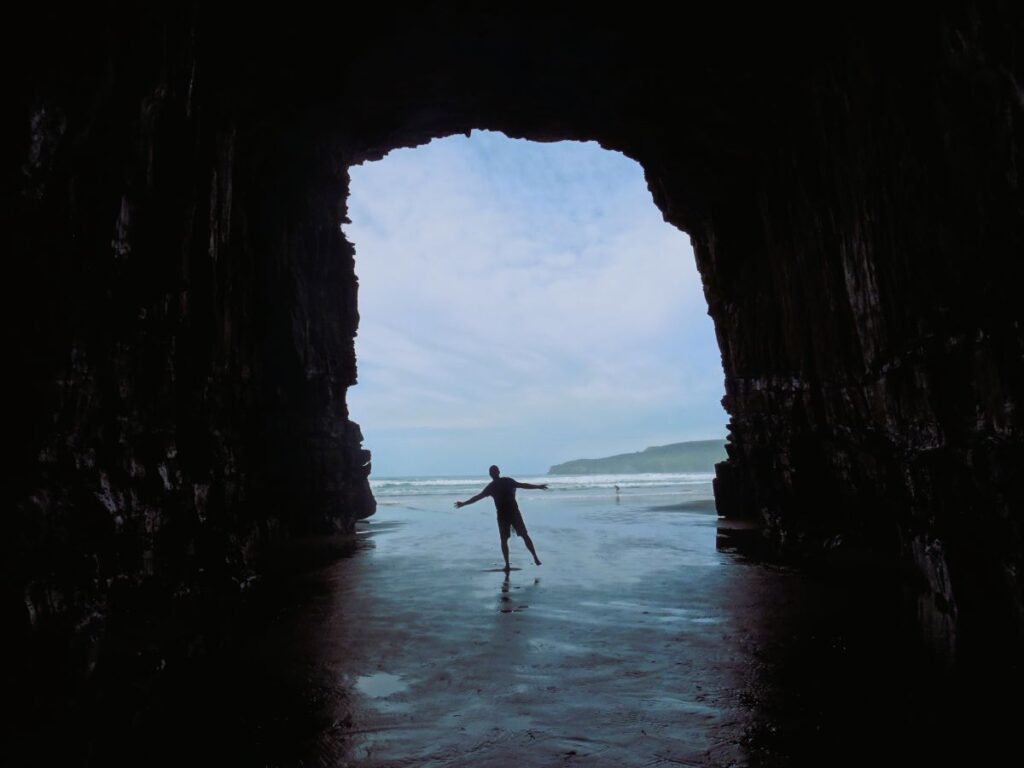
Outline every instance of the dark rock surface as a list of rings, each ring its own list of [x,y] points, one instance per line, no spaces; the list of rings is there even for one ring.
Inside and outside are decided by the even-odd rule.
[[[343,532],[373,510],[359,428],[348,420],[344,394],[356,375],[352,340],[358,323],[352,247],[342,238],[348,165],[440,136],[482,127],[536,140],[595,139],[640,161],[664,217],[691,234],[723,355],[731,440],[716,483],[719,508],[730,516],[755,518],[779,548],[800,552],[867,548],[904,565],[904,590],[930,643],[942,654],[1019,653],[1024,627],[1020,392],[1024,374],[1020,292],[1024,217],[1018,167],[1024,143],[1021,15],[1013,4],[952,3],[905,18],[858,4],[817,19],[768,8],[746,16],[693,8],[682,26],[645,9],[430,7],[412,11],[324,10],[298,4],[276,11],[195,5],[22,8],[6,24],[4,177],[8,275],[4,325],[8,413],[5,450],[4,618],[39,659],[71,658],[53,686],[84,686],[104,656],[111,617],[149,612],[144,635],[156,670],[169,653],[166,626],[181,604],[230,602],[255,575],[253,557],[269,542],[299,534]],[[199,610],[191,637],[208,637],[210,620]]]

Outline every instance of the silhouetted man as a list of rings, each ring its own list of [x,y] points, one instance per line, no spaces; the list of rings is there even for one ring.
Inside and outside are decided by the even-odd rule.
[[[508,541],[512,528],[519,535],[534,558],[536,565],[541,565],[517,504],[515,497],[516,488],[547,490],[547,484],[535,484],[521,483],[509,477],[501,477],[499,468],[493,464],[488,470],[492,480],[480,493],[465,501],[455,501],[455,507],[459,508],[476,502],[488,496],[492,497],[496,507],[502,553],[505,561],[505,572],[510,570]]]

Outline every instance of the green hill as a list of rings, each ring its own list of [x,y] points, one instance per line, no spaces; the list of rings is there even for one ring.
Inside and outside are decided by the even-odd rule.
[[[704,440],[677,443],[663,446],[648,447],[644,451],[595,459],[579,459],[551,466],[548,475],[591,474],[620,474],[698,472],[712,472],[716,462],[726,459],[725,440]]]

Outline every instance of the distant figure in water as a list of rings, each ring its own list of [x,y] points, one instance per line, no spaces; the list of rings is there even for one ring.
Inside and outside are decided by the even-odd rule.
[[[616,499],[616,503],[620,503],[620,489],[618,485],[614,484],[615,495]]]
[[[528,533],[515,497],[516,488],[548,490],[547,484],[531,484],[519,482],[509,477],[501,477],[499,468],[493,464],[488,470],[492,480],[480,493],[465,501],[455,501],[455,507],[459,508],[476,502],[488,496],[492,497],[496,507],[498,527],[501,540],[501,548],[505,563],[505,572],[510,570],[508,542],[512,528],[522,538],[528,550],[533,556],[536,565],[540,566],[541,562],[537,556],[533,543]]]

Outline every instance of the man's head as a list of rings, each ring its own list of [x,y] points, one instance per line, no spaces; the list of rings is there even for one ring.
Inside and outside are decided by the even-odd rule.
[[[489,473],[492,479],[498,479],[500,475],[500,471],[497,465],[492,465],[489,469]]]

